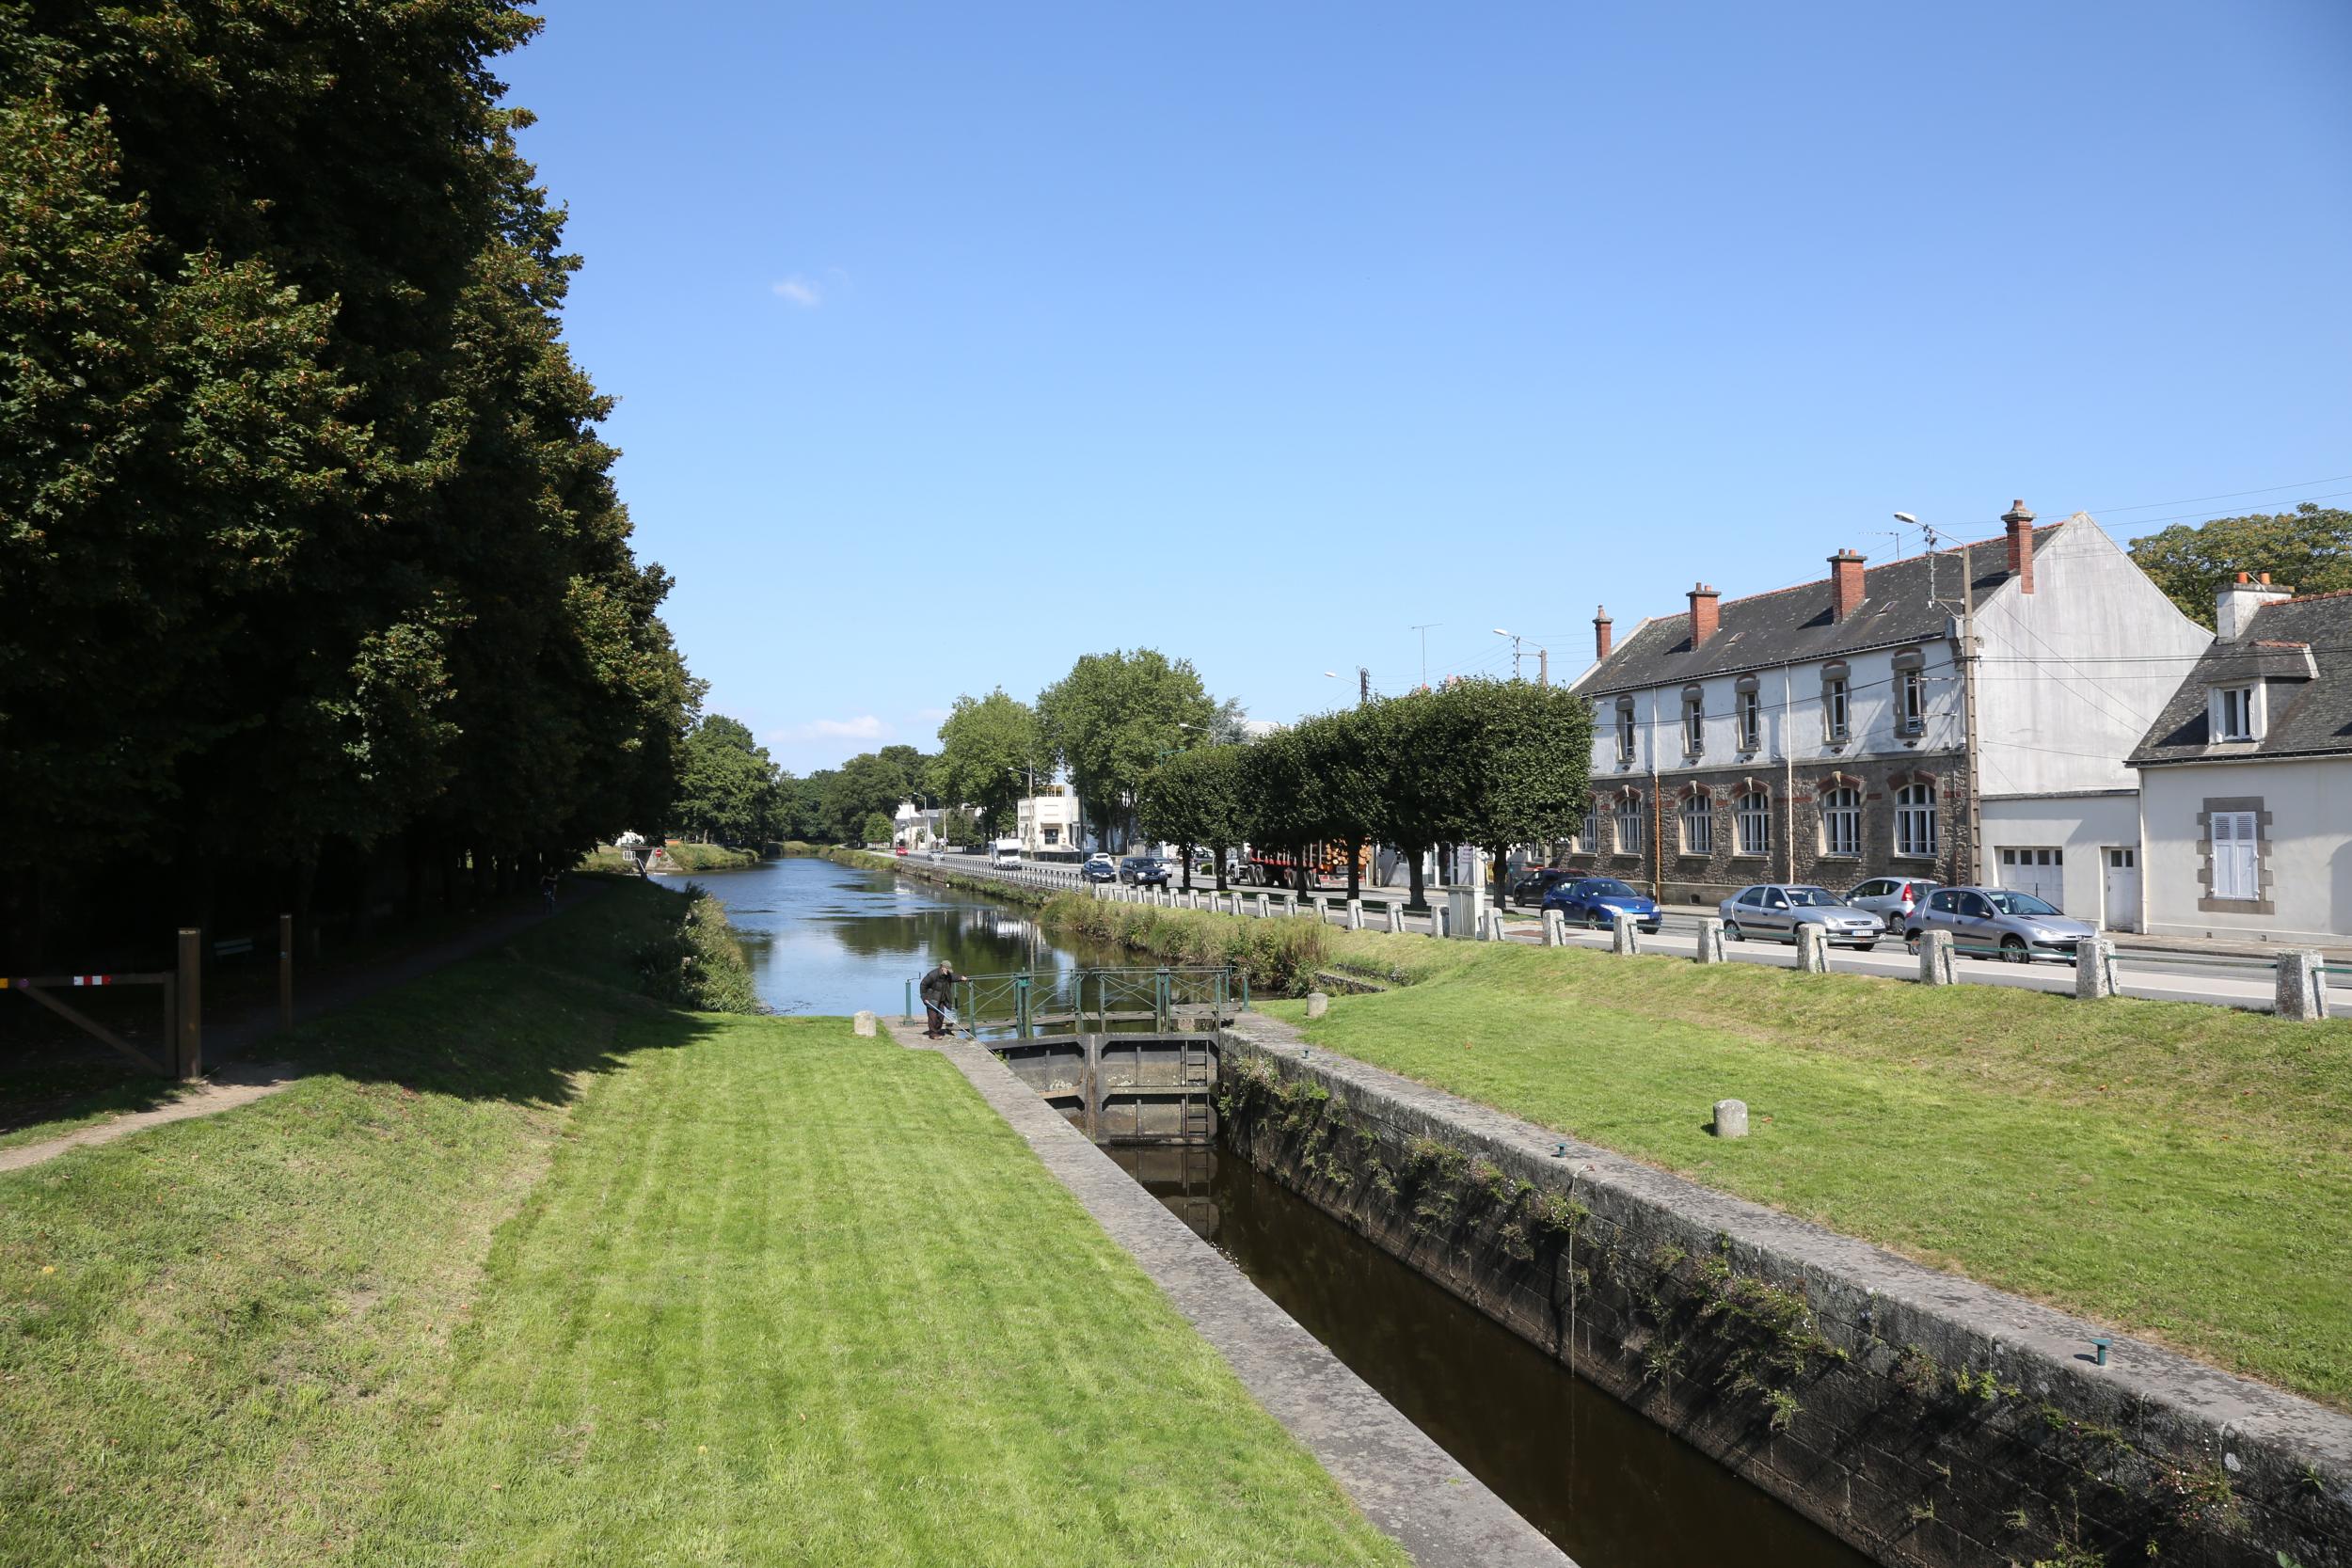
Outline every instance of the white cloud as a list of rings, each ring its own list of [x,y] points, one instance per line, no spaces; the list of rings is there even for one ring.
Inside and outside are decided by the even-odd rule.
[[[779,738],[797,740],[839,739],[872,740],[884,738],[892,732],[891,727],[879,718],[869,714],[842,720],[819,719],[780,733]]]
[[[801,309],[816,309],[822,301],[822,293],[817,284],[802,277],[797,275],[774,281],[771,288],[773,294]]]

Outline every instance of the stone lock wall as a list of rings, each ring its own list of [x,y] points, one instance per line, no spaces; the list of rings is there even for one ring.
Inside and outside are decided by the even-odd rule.
[[[1909,1565],[2164,1563],[2235,1568],[2352,1568],[2352,1418],[2122,1338],[2106,1369],[2091,1364],[2093,1325],[1937,1272],[1342,1057],[1302,1051],[1288,1027],[1254,1016],[1225,1034],[1224,1115],[1230,1141],[1252,1162],[1376,1243],[1883,1562]]]

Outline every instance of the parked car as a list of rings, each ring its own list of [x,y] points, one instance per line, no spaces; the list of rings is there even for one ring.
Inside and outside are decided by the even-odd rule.
[[[1110,882],[1118,879],[1118,863],[1109,854],[1096,853],[1089,857],[1081,867],[1082,878],[1089,882]]]
[[[2038,896],[2014,890],[1993,887],[1939,887],[1931,893],[1924,906],[1906,921],[1905,944],[1915,953],[1926,930],[1948,930],[1962,953],[2024,963],[2042,957],[2071,962],[2075,958],[2077,944],[2098,933],[2095,925],[2070,917]]]
[[[1169,884],[1170,871],[1168,863],[1151,856],[1129,856],[1119,862],[1118,879],[1121,883],[1137,886],[1154,886],[1164,888]]]
[[[897,857],[906,857],[909,853],[909,847],[905,843],[901,842],[896,845],[894,852]]]
[[[1541,906],[1545,895],[1561,881],[1574,879],[1581,874],[1571,869],[1546,866],[1529,868],[1516,875],[1508,884],[1505,896],[1508,904]]]
[[[1906,921],[1939,883],[1923,878],[1883,877],[1867,879],[1847,892],[1844,902],[1875,914],[1887,933],[1899,933],[1904,929]]]
[[[1618,912],[1634,914],[1638,929],[1654,934],[1662,928],[1662,916],[1656,902],[1617,879],[1603,877],[1583,877],[1559,880],[1542,896],[1541,909],[1560,911],[1571,924],[1580,924],[1594,928],[1610,927]]]
[[[1727,941],[1742,941],[1752,937],[1796,942],[1799,925],[1821,926],[1830,942],[1867,952],[1886,934],[1877,915],[1844,902],[1821,887],[1798,884],[1758,884],[1742,889],[1719,906]]]

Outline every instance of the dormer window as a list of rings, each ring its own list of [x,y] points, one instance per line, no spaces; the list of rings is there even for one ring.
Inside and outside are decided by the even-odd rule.
[[[2256,689],[2250,685],[2217,689],[2214,694],[2214,711],[2215,739],[2221,741],[2251,741],[2259,738],[2259,721],[2255,699]]]

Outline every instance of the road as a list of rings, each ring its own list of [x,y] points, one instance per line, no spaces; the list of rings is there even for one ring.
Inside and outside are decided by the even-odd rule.
[[[2117,956],[2119,990],[2125,996],[2268,1011],[2275,997],[2275,967],[2263,958],[2120,947]],[[1962,982],[2073,994],[2076,982],[2073,966],[2054,963],[2015,964],[1960,955],[1954,968]],[[1892,939],[1867,953],[1836,947],[1829,958],[1832,972],[1915,980],[1919,960]],[[993,874],[984,863],[956,856],[944,863],[954,870],[1035,885],[1083,887],[1073,866],[1025,866]],[[1696,915],[1670,910],[1661,934],[1639,938],[1644,952],[1692,958],[1696,951]],[[1724,944],[1728,960],[1796,968],[1795,949],[1777,942],[1746,942]],[[1364,889],[1368,927],[1388,928],[1387,903],[1404,896],[1403,889],[1375,886]],[[1507,914],[1507,939],[1537,945],[1541,941],[1540,924],[1532,911],[1514,910]],[[2329,1017],[2352,1017],[2352,975],[2330,974]],[[1344,920],[1344,893],[1326,888],[1312,895],[1324,920],[1336,924]],[[1568,944],[1607,949],[1610,933],[1571,928]],[[1404,926],[1409,933],[1429,934],[1431,916],[1407,915]],[[1251,910],[1257,889],[1236,889]],[[1180,888],[1171,895],[1181,901],[1186,896]],[[1278,901],[1294,895],[1273,893]]]

